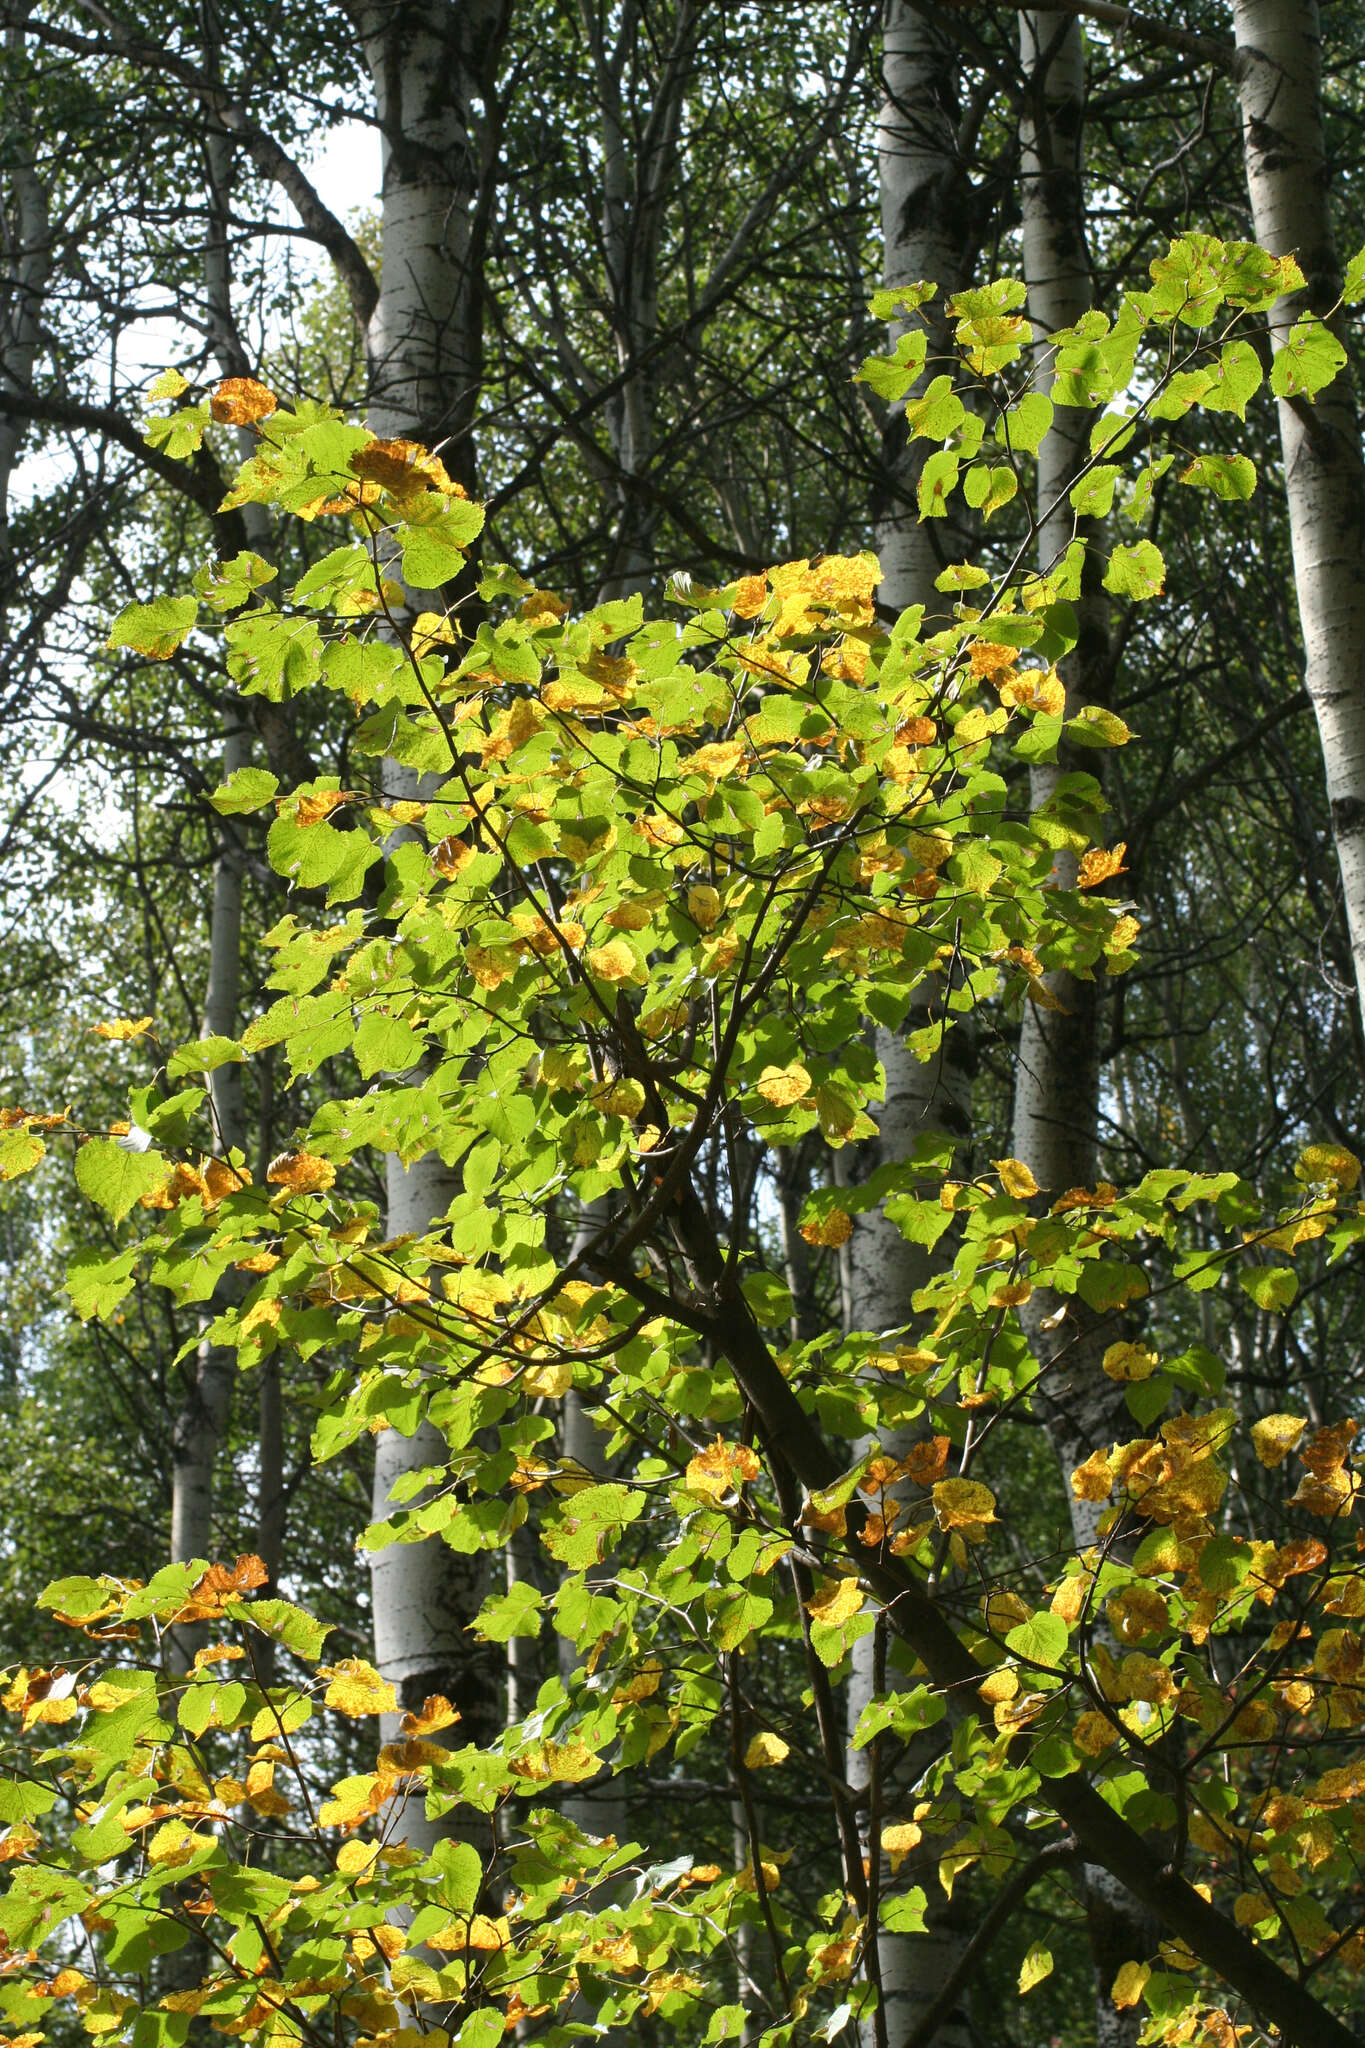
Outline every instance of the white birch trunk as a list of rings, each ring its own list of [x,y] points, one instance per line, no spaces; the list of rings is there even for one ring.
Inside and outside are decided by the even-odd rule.
[[[1365,1011],[1365,482],[1358,415],[1349,370],[1343,370],[1312,406],[1277,402],[1296,590],[1305,652],[1305,682],[1317,719],[1359,1002]],[[1279,301],[1270,317],[1272,349],[1280,350],[1297,316],[1308,308],[1325,315],[1339,295],[1341,276],[1332,228],[1322,109],[1320,11],[1316,0],[1232,0],[1246,170],[1256,240],[1276,255],[1294,253],[1308,283],[1305,292]]]
[[[382,136],[382,275],[380,296],[366,334],[371,383],[369,423],[379,436],[416,438],[441,447],[448,472],[471,491],[475,477],[471,425],[482,376],[482,275],[475,207],[482,178],[471,107],[497,24],[497,10],[484,0],[457,8],[442,0],[357,0],[350,10],[360,32]]]
[[[382,135],[382,275],[380,296],[366,335],[371,382],[370,425],[380,437],[417,439],[440,449],[447,469],[471,494],[476,484],[472,421],[481,379],[483,289],[477,203],[482,178],[472,106],[498,30],[498,10],[482,0],[457,8],[442,0],[352,0],[350,11],[360,32]],[[413,1544],[393,1544],[371,1555],[375,1664],[396,1689],[401,1710],[419,1709],[427,1697],[443,1693],[461,1712],[450,1742],[491,1744],[505,1725],[503,1659],[466,1632],[488,1589],[487,1557],[459,1555],[435,1537]],[[387,1162],[387,1229],[390,1237],[427,1234],[444,1214],[461,1181],[434,1153],[405,1168],[395,1157]],[[425,1423],[410,1438],[386,1429],[377,1439],[373,1496],[375,1520],[389,1517],[394,1484],[415,1471],[446,1465],[447,1448],[437,1429]],[[394,1836],[425,1853],[439,1840],[462,1835],[487,1852],[491,1840],[487,1822],[459,1811],[429,1821],[419,1797],[394,1819]],[[409,772],[387,764],[385,785],[395,796],[419,794]],[[407,593],[410,606],[440,604],[439,593]],[[384,1741],[394,1740],[397,1717],[386,1716],[380,1728]]]
[[[941,301],[964,281],[972,216],[971,189],[959,160],[955,125],[956,65],[950,34],[905,0],[890,0],[885,16],[882,101],[877,133],[884,283],[890,287],[934,280]],[[881,2029],[887,2048],[901,2048],[960,1956],[964,1937],[937,1877],[938,1844],[931,1842],[901,1865],[894,1888],[919,1882],[928,1898],[925,1933],[877,1933],[876,1964],[882,1992]],[[867,1167],[910,1156],[918,1140],[944,1128],[961,1137],[970,1127],[970,1088],[956,1032],[948,1038],[943,1062],[920,1063],[899,1035],[878,1027],[874,1046],[886,1074],[886,1096]],[[940,562],[934,529],[919,522],[915,492],[928,443],[905,443],[903,407],[888,417],[885,440],[887,495],[876,528],[883,573],[881,601],[897,612],[917,602],[933,610]],[[927,1255],[877,1212],[858,1219],[843,1262],[848,1327],[880,1333],[910,1321],[914,1294],[930,1275]],[[891,1888],[890,1870],[869,1827],[906,1819],[919,1759],[913,1754],[887,1787],[881,1816],[859,1807],[865,1862],[878,1858],[882,1896]],[[876,1638],[867,1635],[854,1646],[847,1699],[849,1734],[875,1691]],[[935,2036],[941,2048],[970,2048],[966,2010],[957,2008]],[[872,1751],[848,1748],[845,1773],[855,1792],[868,1792]],[[922,1026],[948,990],[927,984],[906,1029]],[[859,2028],[863,2048],[876,2048],[878,2027],[870,2018]],[[887,1445],[901,1455],[913,1439]],[[899,1681],[893,1665],[885,1674],[890,1685]]]

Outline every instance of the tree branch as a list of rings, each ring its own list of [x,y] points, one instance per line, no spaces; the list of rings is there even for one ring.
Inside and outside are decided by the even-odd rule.
[[[1178,52],[1230,72],[1236,63],[1237,51],[1232,43],[1179,28],[1108,0],[1048,0],[1048,5],[1029,11],[1038,13],[1065,14],[1093,20],[1132,36],[1134,40]],[[946,0],[946,5],[960,9],[996,4],[999,0]],[[935,13],[945,0],[936,0]]]
[[[99,21],[105,32],[104,38],[80,36],[46,21],[31,21],[29,31],[40,40],[79,56],[121,58],[148,72],[175,80],[202,101],[228,134],[242,146],[263,176],[275,183],[295,209],[306,232],[327,251],[346,290],[355,319],[363,334],[378,302],[378,286],[362,250],[337,216],[329,209],[299,164],[219,83],[173,52],[133,36],[91,0],[77,0],[77,4]]]
[[[902,2048],[927,2048],[954,2008],[963,1989],[977,1970],[982,1958],[1034,1885],[1045,1875],[1077,1856],[1077,1845],[1072,1839],[1051,1843],[1020,1867],[1004,1886],[941,1987],[902,2044]]]

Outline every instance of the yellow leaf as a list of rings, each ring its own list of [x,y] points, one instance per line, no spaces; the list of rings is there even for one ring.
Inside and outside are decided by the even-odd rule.
[[[404,1737],[421,1738],[453,1725],[462,1718],[446,1696],[437,1694],[427,1697],[419,1713],[406,1712],[400,1723],[400,1732]]]
[[[414,657],[420,659],[438,645],[455,643],[456,636],[449,620],[444,614],[428,611],[421,611],[413,624],[411,639],[411,651]]]
[[[368,1869],[379,1855],[379,1843],[352,1838],[343,1844],[338,1852],[336,1866],[343,1875],[356,1875]]]
[[[852,1217],[842,1210],[834,1208],[821,1219],[800,1225],[800,1235],[808,1243],[814,1246],[826,1248],[837,1248],[849,1240],[853,1230]]]
[[[883,1829],[881,1835],[881,1846],[889,1857],[893,1876],[897,1872],[902,1861],[922,1840],[922,1829],[914,1822],[894,1823]]]
[[[700,772],[715,780],[732,773],[742,759],[745,749],[742,740],[707,743],[695,749],[683,765],[686,772]]]
[[[1106,1500],[1112,1491],[1114,1480],[1114,1473],[1106,1454],[1097,1450],[1073,1471],[1071,1479],[1073,1493],[1078,1499],[1096,1502]]]
[[[784,1762],[790,1752],[788,1744],[775,1734],[767,1731],[755,1734],[747,1747],[743,1761],[748,1769],[755,1770],[777,1766]]]
[[[1150,1378],[1159,1366],[1159,1358],[1143,1345],[1125,1341],[1113,1344],[1106,1349],[1102,1359],[1102,1369],[1112,1379],[1121,1383],[1140,1382]]]
[[[1120,1739],[1120,1732],[1106,1716],[1096,1711],[1090,1711],[1080,1716],[1072,1733],[1072,1741],[1081,1754],[1092,1757],[1098,1757],[1114,1746]]]
[[[323,1669],[320,1674],[329,1680],[323,1703],[350,1717],[358,1717],[396,1711],[397,1701],[395,1687],[387,1681],[365,1660],[353,1658]]]
[[[474,848],[458,836],[451,834],[441,839],[433,849],[431,857],[434,869],[447,879],[454,879],[468,863],[476,857]]]
[[[588,949],[587,959],[590,970],[598,979],[609,982],[631,979],[636,974],[636,957],[631,947],[624,940],[614,939],[601,947]]]
[[[477,1913],[468,1919],[454,1920],[426,1937],[426,1945],[444,1952],[459,1952],[465,1950],[494,1951],[510,1944],[510,1924],[505,1915],[495,1920]]]
[[[1273,1468],[1280,1466],[1301,1440],[1307,1425],[1305,1418],[1276,1413],[1262,1418],[1253,1423],[1251,1433],[1256,1455],[1264,1467]]]
[[[1144,1962],[1129,1961],[1123,1964],[1117,1974],[1112,1987],[1111,1996],[1113,2004],[1121,2009],[1134,2007],[1140,2000],[1151,1975],[1151,1966]]]
[[[741,577],[734,586],[734,595],[729,608],[735,616],[746,619],[754,618],[763,611],[767,600],[767,579],[764,573]]]
[[[118,1019],[98,1023],[92,1027],[93,1033],[107,1040],[119,1042],[134,1040],[150,1031],[154,1021],[152,1017],[147,1016],[136,1020]]]
[[[1013,1158],[1004,1158],[993,1162],[1005,1193],[1014,1199],[1028,1199],[1040,1192],[1036,1180],[1031,1170],[1025,1163]]]
[[[849,1576],[827,1581],[806,1604],[811,1619],[823,1626],[834,1628],[840,1627],[857,1613],[863,1605],[864,1595],[856,1577]]]
[[[715,1501],[758,1477],[761,1462],[749,1446],[731,1444],[718,1436],[706,1450],[694,1456],[687,1464],[685,1482],[688,1490]]]
[[[562,1398],[573,1385],[573,1365],[567,1361],[556,1361],[550,1363],[528,1367],[521,1382],[525,1392],[537,1397],[555,1399]]]
[[[763,1069],[757,1084],[757,1091],[765,1100],[780,1108],[785,1108],[800,1100],[811,1091],[811,1077],[807,1070],[797,1062],[784,1067],[768,1066]]]
[[[721,911],[721,898],[718,890],[710,885],[698,885],[689,889],[687,896],[687,911],[693,922],[703,931],[710,932],[718,921]]]
[[[1313,1183],[1328,1182],[1343,1190],[1353,1190],[1360,1179],[1361,1161],[1344,1147],[1330,1144],[1316,1144],[1309,1146],[1301,1153],[1295,1169],[1297,1177],[1306,1182]]]
[[[267,1180],[288,1190],[292,1194],[300,1195],[325,1191],[335,1183],[336,1170],[332,1162],[306,1152],[284,1152],[271,1161],[267,1174]]]
[[[1081,889],[1093,888],[1126,871],[1123,860],[1126,853],[1126,842],[1118,842],[1112,850],[1092,848],[1084,854],[1079,864],[1077,875],[1077,887]]]
[[[940,1527],[945,1530],[961,1529],[970,1532],[976,1541],[987,1525],[995,1521],[995,1497],[987,1486],[962,1478],[953,1478],[936,1482],[932,1490],[934,1513]]]
[[[352,458],[350,466],[356,477],[375,484],[400,501],[420,495],[429,488],[447,496],[465,496],[463,490],[451,481],[440,460],[419,443],[403,439],[386,440],[376,439],[365,446]]]
[[[273,392],[252,377],[224,379],[210,397],[210,411],[214,421],[235,426],[250,425],[273,414],[278,408],[278,401]]]
[[[1018,1980],[1018,1990],[1025,1995],[1052,1973],[1054,1964],[1051,1952],[1042,1944],[1034,1943],[1027,1952],[1020,1969]]]

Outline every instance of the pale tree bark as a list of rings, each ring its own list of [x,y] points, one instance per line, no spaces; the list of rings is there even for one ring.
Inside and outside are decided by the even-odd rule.
[[[371,383],[370,427],[383,438],[412,438],[440,448],[448,473],[472,493],[476,482],[472,421],[482,374],[484,172],[475,103],[488,95],[506,15],[496,0],[456,6],[433,0],[351,0],[349,11],[362,39],[382,140],[382,269],[380,295],[366,334]],[[417,1710],[433,1694],[450,1698],[462,1717],[448,1738],[455,1744],[494,1742],[504,1726],[503,1660],[467,1633],[489,1587],[486,1555],[460,1556],[434,1536],[414,1544],[392,1544],[372,1554],[371,1579],[376,1665],[396,1689],[401,1710]],[[387,1228],[390,1238],[429,1233],[462,1187],[458,1174],[431,1152],[406,1167],[394,1156],[387,1163]],[[377,1438],[372,1511],[378,1522],[393,1513],[393,1487],[415,1472],[444,1467],[449,1453],[439,1432],[426,1422],[409,1438],[390,1427]],[[488,1824],[459,1810],[431,1821],[420,1799],[409,1801],[393,1825],[396,1837],[425,1852],[438,1840],[461,1834],[486,1850]],[[384,784],[395,797],[420,794],[410,773],[389,763]],[[440,606],[441,593],[407,592],[409,607]],[[380,1733],[392,1742],[398,1719],[386,1715]]]
[[[1093,306],[1093,278],[1086,237],[1083,168],[1085,60],[1081,25],[1074,15],[1028,10],[1019,15],[1023,96],[1020,132],[1020,182],[1024,271],[1035,344],[1035,387],[1047,394],[1053,384],[1051,335],[1079,320]],[[1056,970],[1044,978],[1037,1001],[1026,1002],[1015,1075],[1012,1150],[1033,1172],[1045,1202],[1074,1187],[1095,1185],[1098,1161],[1100,1003],[1098,983]],[[1039,1402],[1070,1505],[1073,1541],[1084,1550],[1096,1541],[1097,1510],[1071,1493],[1070,1473],[1090,1452],[1127,1433],[1121,1391],[1099,1371],[1098,1344],[1068,1315],[1056,1325],[1060,1301],[1040,1292],[1023,1310],[1024,1324],[1044,1368]],[[1087,457],[1091,416],[1085,409],[1058,406],[1038,453],[1036,558],[1041,572],[1053,568],[1079,533],[1086,547],[1075,650],[1060,665],[1069,716],[1108,693],[1110,663],[1107,612],[1098,586],[1096,533],[1077,521],[1067,494]],[[1095,1972],[1096,2048],[1131,2048],[1141,2024],[1136,2013],[1115,2008],[1109,1992],[1121,1963],[1142,1960],[1155,1943],[1152,1923],[1109,1872],[1085,1865],[1080,1874]],[[1079,765],[1060,746],[1056,763],[1035,763],[1030,770],[1030,803],[1036,811],[1052,798],[1063,775]],[[1065,850],[1055,859],[1054,880],[1060,887],[1075,887],[1076,857]]]
[[[1280,399],[1278,413],[1295,582],[1305,655],[1305,682],[1317,721],[1359,1001],[1365,1011],[1365,474],[1355,396],[1348,367],[1312,403]],[[1256,240],[1276,255],[1295,254],[1306,281],[1305,291],[1281,299],[1270,314],[1271,348],[1278,354],[1302,312],[1331,313],[1341,290],[1341,274],[1332,225],[1322,106],[1320,10],[1316,0],[1232,0],[1246,171]]]
[[[957,68],[951,35],[926,12],[901,0],[890,0],[884,22],[882,98],[877,135],[884,283],[889,288],[930,280],[940,287],[936,307],[966,281],[974,196],[957,148]],[[961,1951],[965,1939],[959,1890],[956,1910],[937,1878],[938,1843],[927,1842],[902,1865],[893,1888],[920,1883],[928,1900],[923,1934],[877,1932],[868,1964],[880,1988],[880,2011],[860,2028],[864,2048],[900,2048],[914,2031]],[[922,1064],[900,1034],[877,1027],[874,1046],[886,1076],[885,1102],[876,1114],[878,1132],[858,1170],[910,1158],[919,1142],[943,1131],[958,1139],[970,1130],[970,1080],[959,1030],[946,1036],[940,1058]],[[941,605],[933,584],[942,564],[934,529],[917,518],[916,489],[928,443],[906,441],[903,406],[893,407],[885,431],[886,498],[876,527],[883,576],[879,600],[897,614],[913,604]],[[929,1260],[878,1211],[859,1218],[844,1255],[842,1280],[848,1328],[878,1334],[899,1329],[912,1320],[914,1295],[930,1275]],[[864,1860],[883,1899],[894,1885],[879,1840],[882,1824],[910,1819],[916,1778],[926,1762],[915,1746],[885,1784],[880,1751],[848,1747],[846,1777],[858,1796]],[[909,1682],[896,1661],[887,1661],[881,1631],[854,1644],[847,1698],[849,1735],[878,1689]],[[948,988],[927,978],[909,1018],[907,1033],[942,1017]],[[964,2002],[943,2020],[937,2038],[944,2048],[969,2048],[970,2030]],[[902,1457],[915,1439],[909,1434],[884,1441],[889,1453]],[[944,342],[940,317],[929,339],[931,356]]]
[[[350,0],[348,11],[357,28],[371,77],[382,148],[382,272],[380,294],[365,331],[371,383],[369,423],[378,435],[417,438],[440,448],[449,474],[472,492],[475,458],[471,428],[483,371],[483,201],[486,188],[475,102],[491,89],[491,69],[506,26],[502,0],[473,0],[457,7],[446,0]]]

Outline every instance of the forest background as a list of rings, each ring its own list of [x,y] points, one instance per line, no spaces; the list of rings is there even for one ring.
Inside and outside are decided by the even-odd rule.
[[[827,638],[856,628],[877,665],[896,619],[922,605],[980,684],[1009,668],[973,642],[975,588],[1072,609],[1040,686],[1001,705],[1058,723],[1049,743],[1010,748],[985,726],[1008,828],[1078,908],[1048,954],[937,902],[941,947],[900,1006],[833,1016],[818,1114],[705,1139],[700,1194],[722,1242],[773,1278],[762,1314],[815,1362],[849,1331],[928,1343],[959,1240],[877,1200],[949,1175],[1043,1213],[1178,1169],[1205,1204],[1141,1226],[1138,1290],[1066,1315],[1059,1246],[975,1301],[1020,1334],[1009,1419],[976,1465],[966,1378],[881,1433],[883,1533],[951,1468],[1004,1504],[987,1571],[953,1531],[986,1532],[967,1495],[937,1497],[928,1583],[1022,1602],[985,1622],[995,1648],[1077,1569],[1111,1601],[1073,1680],[1139,1755],[1113,1805],[1226,1900],[1227,1925],[1274,1958],[1284,1983],[1254,1982],[1218,1934],[1180,1955],[1154,1901],[1041,1824],[1033,1784],[955,1791],[928,1710],[862,1717],[924,1676],[872,1623],[812,1656],[809,1583],[691,1678],[695,1738],[578,1780],[541,1759],[530,1777],[575,1830],[645,1844],[650,1871],[713,1870],[719,1946],[645,1967],[623,1951],[624,1879],[609,1870],[569,1977],[409,1985],[406,2005],[337,2020],[378,2040],[441,2026],[474,2044],[491,1998],[517,2038],[912,2042],[1353,2039],[1365,2020],[1354,1790],[1265,1822],[1266,1801],[1349,1763],[1360,1717],[1348,1452],[1362,1356],[1353,1202],[1365,1052],[1365,476],[1353,396],[1364,230],[1360,12],[1346,0],[1237,0],[1157,14],[1114,5],[726,6],[706,0],[354,0],[312,8],[5,3],[0,198],[0,738],[4,767],[4,1096],[14,1146],[56,1118],[46,1160],[11,1148],[0,1206],[6,1313],[0,1336],[0,1652],[26,1736],[59,1722],[71,1629],[34,1603],[48,1581],[149,1582],[170,1561],[260,1559],[233,1587],[309,1609],[390,1713],[449,1698],[483,1750],[514,1757],[552,1679],[581,1704],[603,1618],[554,1633],[555,1573],[645,1571],[758,1479],[752,1390],[705,1389],[725,1346],[704,1327],[665,1435],[692,1498],[551,1564],[517,1527],[356,1551],[370,1518],[442,1485],[443,1433],[387,1390],[357,1410],[356,1334],[245,1325],[256,1266],[221,1274],[206,1297],[61,1276],[107,1272],[148,1220],[98,1177],[131,1120],[177,1151],[171,1047],[236,1041],[271,1003],[338,870],[304,877],[277,824],[324,821],[358,782],[383,804],[376,845],[417,828],[433,790],[426,758],[369,763],[350,698],[288,647],[113,621],[194,587],[221,611],[206,563],[263,556],[297,597],[309,570],[340,638],[366,609],[336,567],[323,496],[230,486],[272,417],[361,420],[446,506],[483,505],[439,575],[405,567],[391,635],[456,664],[488,620],[597,617],[595,681],[620,683],[641,620],[719,617],[812,647],[836,682],[864,676]],[[1251,1430],[1193,1538],[1226,1544],[1195,1589],[1229,1611],[1178,1648],[1142,1604],[1132,1524],[1100,1525],[1108,1447],[1155,1426],[1165,1403]],[[395,1056],[341,1039],[300,1060],[284,1029],[207,1068],[208,1151],[305,1200],[329,1106],[391,1085]],[[402,1162],[383,1144],[346,1153],[349,1196],[400,1246],[485,1187],[456,1152]],[[658,1485],[581,1376],[531,1397],[543,1454],[599,1480]],[[1332,1626],[1292,1669],[1268,1603],[1232,1614],[1233,1594],[1299,1543],[1323,1550],[1314,1583]],[[132,2026],[152,1993],[185,1994],[193,1940],[77,1986],[89,2032]],[[546,1207],[556,1258],[589,1260],[624,1183],[578,1173]],[[267,1868],[294,1853],[270,1756],[239,1786]],[[344,1708],[306,1764],[322,1777],[373,1772],[374,1722]],[[207,1642],[181,1591],[163,1598],[165,1671],[181,1683]],[[352,212],[326,169],[362,135],[383,189]],[[384,1839],[493,1848],[457,1803]],[[1196,1649],[1236,1728],[1174,1710]],[[1178,383],[1214,316],[1237,330],[1198,393]],[[1300,269],[1242,274],[1194,236],[1257,244]],[[981,899],[947,827],[918,870]],[[761,1099],[786,1110],[813,1084],[791,1041]],[[1306,1430],[1319,1494],[1283,1500],[1278,1467]],[[232,2026],[306,2036],[322,1992]],[[414,519],[405,491],[359,461],[363,433],[336,469]],[[1182,1804],[1209,1759],[1246,1809]],[[1118,1778],[1108,1739],[1078,1737],[1066,1770]],[[390,931],[402,900],[356,887],[366,931]],[[686,893],[695,936],[716,928],[722,900],[705,880]],[[1147,292],[1145,353],[1108,348]],[[1090,438],[1125,405],[1147,407],[1130,442]],[[1142,1643],[1152,1674],[1113,1679],[1114,1653]],[[1044,1631],[1012,1655],[1070,1673]],[[142,2048],[202,2018],[168,2007]],[[976,457],[1013,405],[1004,463]],[[1030,843],[1023,822],[1047,806],[1066,826]],[[840,1537],[852,1488],[813,1510]],[[869,1923],[917,1883],[923,1908]],[[30,1927],[7,1929],[27,1985]],[[524,1826],[521,1789],[489,1798]]]

